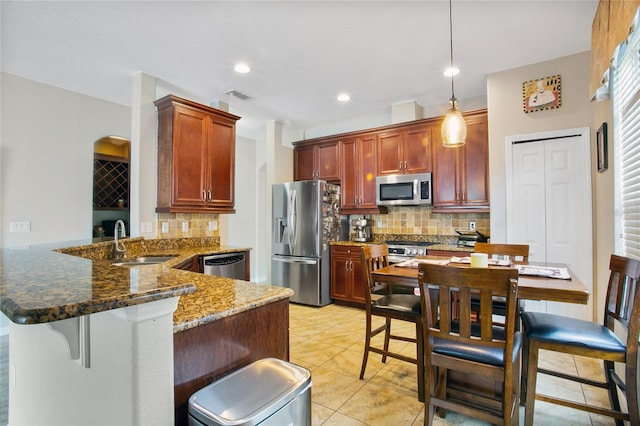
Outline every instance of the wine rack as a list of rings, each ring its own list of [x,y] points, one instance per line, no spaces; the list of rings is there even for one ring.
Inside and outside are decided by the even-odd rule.
[[[94,177],[93,200],[93,206],[95,210],[103,209],[114,210],[129,209],[129,164],[128,159],[121,157],[99,154],[94,154]],[[124,200],[123,204],[119,206],[118,200]]]

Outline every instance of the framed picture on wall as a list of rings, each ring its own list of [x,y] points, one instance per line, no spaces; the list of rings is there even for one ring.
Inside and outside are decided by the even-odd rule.
[[[603,172],[608,169],[608,154],[607,131],[607,124],[605,121],[596,132],[596,141],[597,163],[597,172]]]
[[[523,109],[525,113],[557,108],[561,107],[561,79],[560,75],[555,75],[547,77],[528,81],[523,83],[522,91],[523,95]]]

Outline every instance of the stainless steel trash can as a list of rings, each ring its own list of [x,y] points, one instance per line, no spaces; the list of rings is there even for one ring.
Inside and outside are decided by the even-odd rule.
[[[256,425],[267,426],[311,426],[311,372],[305,368],[274,358],[266,358],[254,362],[214,382],[193,394],[189,399],[188,412],[188,421],[190,426],[252,426]]]

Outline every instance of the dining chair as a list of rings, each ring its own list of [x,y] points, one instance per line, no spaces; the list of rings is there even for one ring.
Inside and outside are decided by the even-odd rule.
[[[612,254],[610,261],[610,275],[606,294],[603,324],[546,313],[526,312],[522,314],[522,321],[524,334],[522,394],[525,401],[525,425],[533,425],[535,399],[615,418],[616,425],[622,425],[624,420],[629,421],[631,425],[640,425],[640,418],[638,400],[637,370],[638,362],[638,338],[640,331],[640,282],[640,261]],[[537,373],[549,375],[591,386],[606,389],[609,395],[610,409],[585,403],[571,401],[553,396],[536,393]],[[540,349],[602,360],[604,369],[604,380],[593,380],[563,372],[541,368],[538,364]],[[627,405],[627,413],[621,410],[618,394],[618,388],[626,395]],[[615,369],[616,364],[624,367],[624,381],[618,374]]]
[[[529,251],[529,244],[513,244],[491,243],[486,243],[476,242],[474,246],[474,252],[488,254],[490,258],[510,259],[513,263],[528,263]],[[493,311],[493,315],[497,315],[503,317],[505,316],[505,305],[503,296],[494,298]],[[520,312],[521,314],[524,310],[523,306],[518,302]],[[519,329],[520,316],[516,320],[517,329]],[[474,304],[474,312],[477,312],[477,304]]]
[[[450,410],[495,424],[518,424],[520,361],[522,342],[522,333],[515,331],[518,273],[514,268],[472,268],[446,265],[420,264],[418,281],[425,324],[423,328],[425,349],[425,382],[429,388],[425,392],[425,425],[432,425],[435,411]],[[505,295],[507,320],[503,328],[491,322],[492,297],[497,294]],[[472,292],[479,293],[481,314],[479,322],[474,322],[471,314]],[[459,301],[459,317],[454,320],[451,301],[457,291]],[[431,312],[433,294],[437,294],[437,316]],[[467,385],[456,384],[454,375],[464,375]],[[491,383],[483,389],[478,386],[468,386],[470,380],[474,383]]]
[[[386,244],[366,245],[361,248],[361,262],[362,274],[366,282],[365,294],[366,328],[364,351],[360,375],[360,379],[364,378],[370,351],[382,355],[382,362],[386,364],[387,356],[412,363],[417,365],[418,400],[424,402],[424,368],[422,320],[422,314],[420,297],[413,294],[394,294],[391,285],[374,281],[372,277],[372,271],[388,265],[388,247]],[[416,332],[415,338],[392,334],[391,329],[392,319],[414,323]],[[398,340],[416,344],[416,357],[414,358],[389,350],[390,340]],[[384,332],[383,347],[372,346],[372,337]],[[384,318],[384,324],[374,329],[372,327],[372,321],[374,317]]]

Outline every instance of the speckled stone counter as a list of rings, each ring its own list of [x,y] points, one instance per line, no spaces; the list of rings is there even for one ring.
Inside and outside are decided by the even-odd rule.
[[[113,265],[113,242],[96,243],[76,242],[46,245],[20,250],[4,249],[0,251],[0,308],[9,319],[18,324],[32,324],[56,321],[181,295],[178,308],[174,314],[174,332],[186,329],[256,307],[273,301],[290,297],[294,293],[290,289],[207,275],[171,268],[194,256],[230,252],[240,252],[250,250],[246,248],[220,246],[217,239],[209,238],[145,240],[141,238],[123,239],[127,250],[127,257],[147,255],[177,255],[163,264],[127,267]]]

